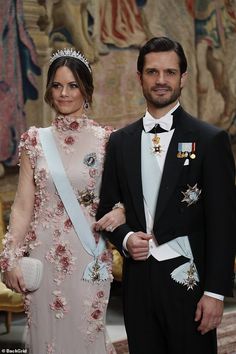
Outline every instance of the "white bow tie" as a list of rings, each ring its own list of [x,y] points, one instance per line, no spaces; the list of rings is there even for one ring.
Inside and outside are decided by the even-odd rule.
[[[150,131],[156,124],[159,124],[161,128],[162,128],[168,131],[171,129],[173,121],[173,117],[172,114],[168,113],[164,116],[158,119],[153,118],[148,112],[147,112],[143,119],[143,125],[146,132]]]

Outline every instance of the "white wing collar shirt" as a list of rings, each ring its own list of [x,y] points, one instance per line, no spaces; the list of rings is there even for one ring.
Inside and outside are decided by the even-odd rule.
[[[162,129],[166,130],[166,132],[158,133],[161,138],[161,143],[162,151],[160,154],[156,154],[155,156],[162,174],[167,152],[170,142],[174,132],[174,129],[171,129],[173,124],[173,117],[172,113],[179,107],[179,101],[167,114],[162,117],[158,119],[154,118],[147,110],[143,118],[143,122],[144,130],[147,133],[154,128],[157,123]],[[155,237],[149,241],[149,256],[150,254],[159,261],[179,257],[180,255],[169,246],[168,243],[158,246]],[[152,234],[153,225],[154,221],[148,209],[148,208],[146,203],[144,199],[144,205],[146,221],[147,228],[146,232],[149,234]],[[150,143],[152,139],[154,134],[148,134],[150,141]]]
[[[161,125],[159,126],[167,131],[170,131],[173,123],[173,117],[172,113],[178,108],[179,104],[178,102],[175,107],[170,110],[167,114],[162,117],[158,119],[154,118],[147,110],[145,115],[143,118],[143,124],[145,132],[148,132],[154,128],[156,124]]]

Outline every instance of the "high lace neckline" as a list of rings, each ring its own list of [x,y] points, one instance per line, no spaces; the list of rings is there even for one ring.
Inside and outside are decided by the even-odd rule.
[[[53,126],[59,131],[65,132],[66,131],[78,131],[83,127],[90,125],[97,125],[97,123],[90,119],[84,114],[83,114],[79,117],[68,116],[58,115],[56,116],[52,123]]]

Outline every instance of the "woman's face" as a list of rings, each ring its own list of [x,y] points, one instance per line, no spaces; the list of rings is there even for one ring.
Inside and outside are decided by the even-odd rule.
[[[59,114],[66,115],[79,116],[83,113],[84,98],[82,95],[78,85],[72,72],[67,66],[62,66],[57,69],[55,76],[53,81],[51,90],[53,103],[54,107]]]

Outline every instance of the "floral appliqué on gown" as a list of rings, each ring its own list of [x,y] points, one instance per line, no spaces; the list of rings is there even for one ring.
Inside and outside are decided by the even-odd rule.
[[[30,161],[34,176],[35,190],[33,210],[30,227],[26,235],[16,235],[17,213],[12,218],[4,241],[5,245],[4,251],[1,256],[1,266],[7,270],[12,268],[16,263],[18,258],[27,252],[33,257],[40,259],[44,265],[43,279],[39,289],[25,296],[25,309],[27,314],[30,336],[29,346],[32,354],[66,354],[70,353],[89,354],[116,354],[106,332],[105,320],[112,276],[111,270],[112,264],[112,256],[109,250],[105,250],[100,257],[106,262],[110,276],[107,281],[99,282],[90,282],[82,280],[83,271],[92,258],[84,249],[74,230],[73,226],[54,185],[41,147],[37,128],[32,127],[21,136],[20,154],[25,151]],[[105,147],[112,130],[110,127],[103,127],[84,116],[79,119],[57,116],[53,122],[51,128],[65,169],[73,188],[75,194],[90,225],[95,222],[95,216],[99,200],[98,198],[105,152]],[[20,197],[14,201],[13,210],[20,208]],[[18,239],[18,243],[12,247],[12,238]],[[99,240],[100,235],[94,233],[95,241]]]

